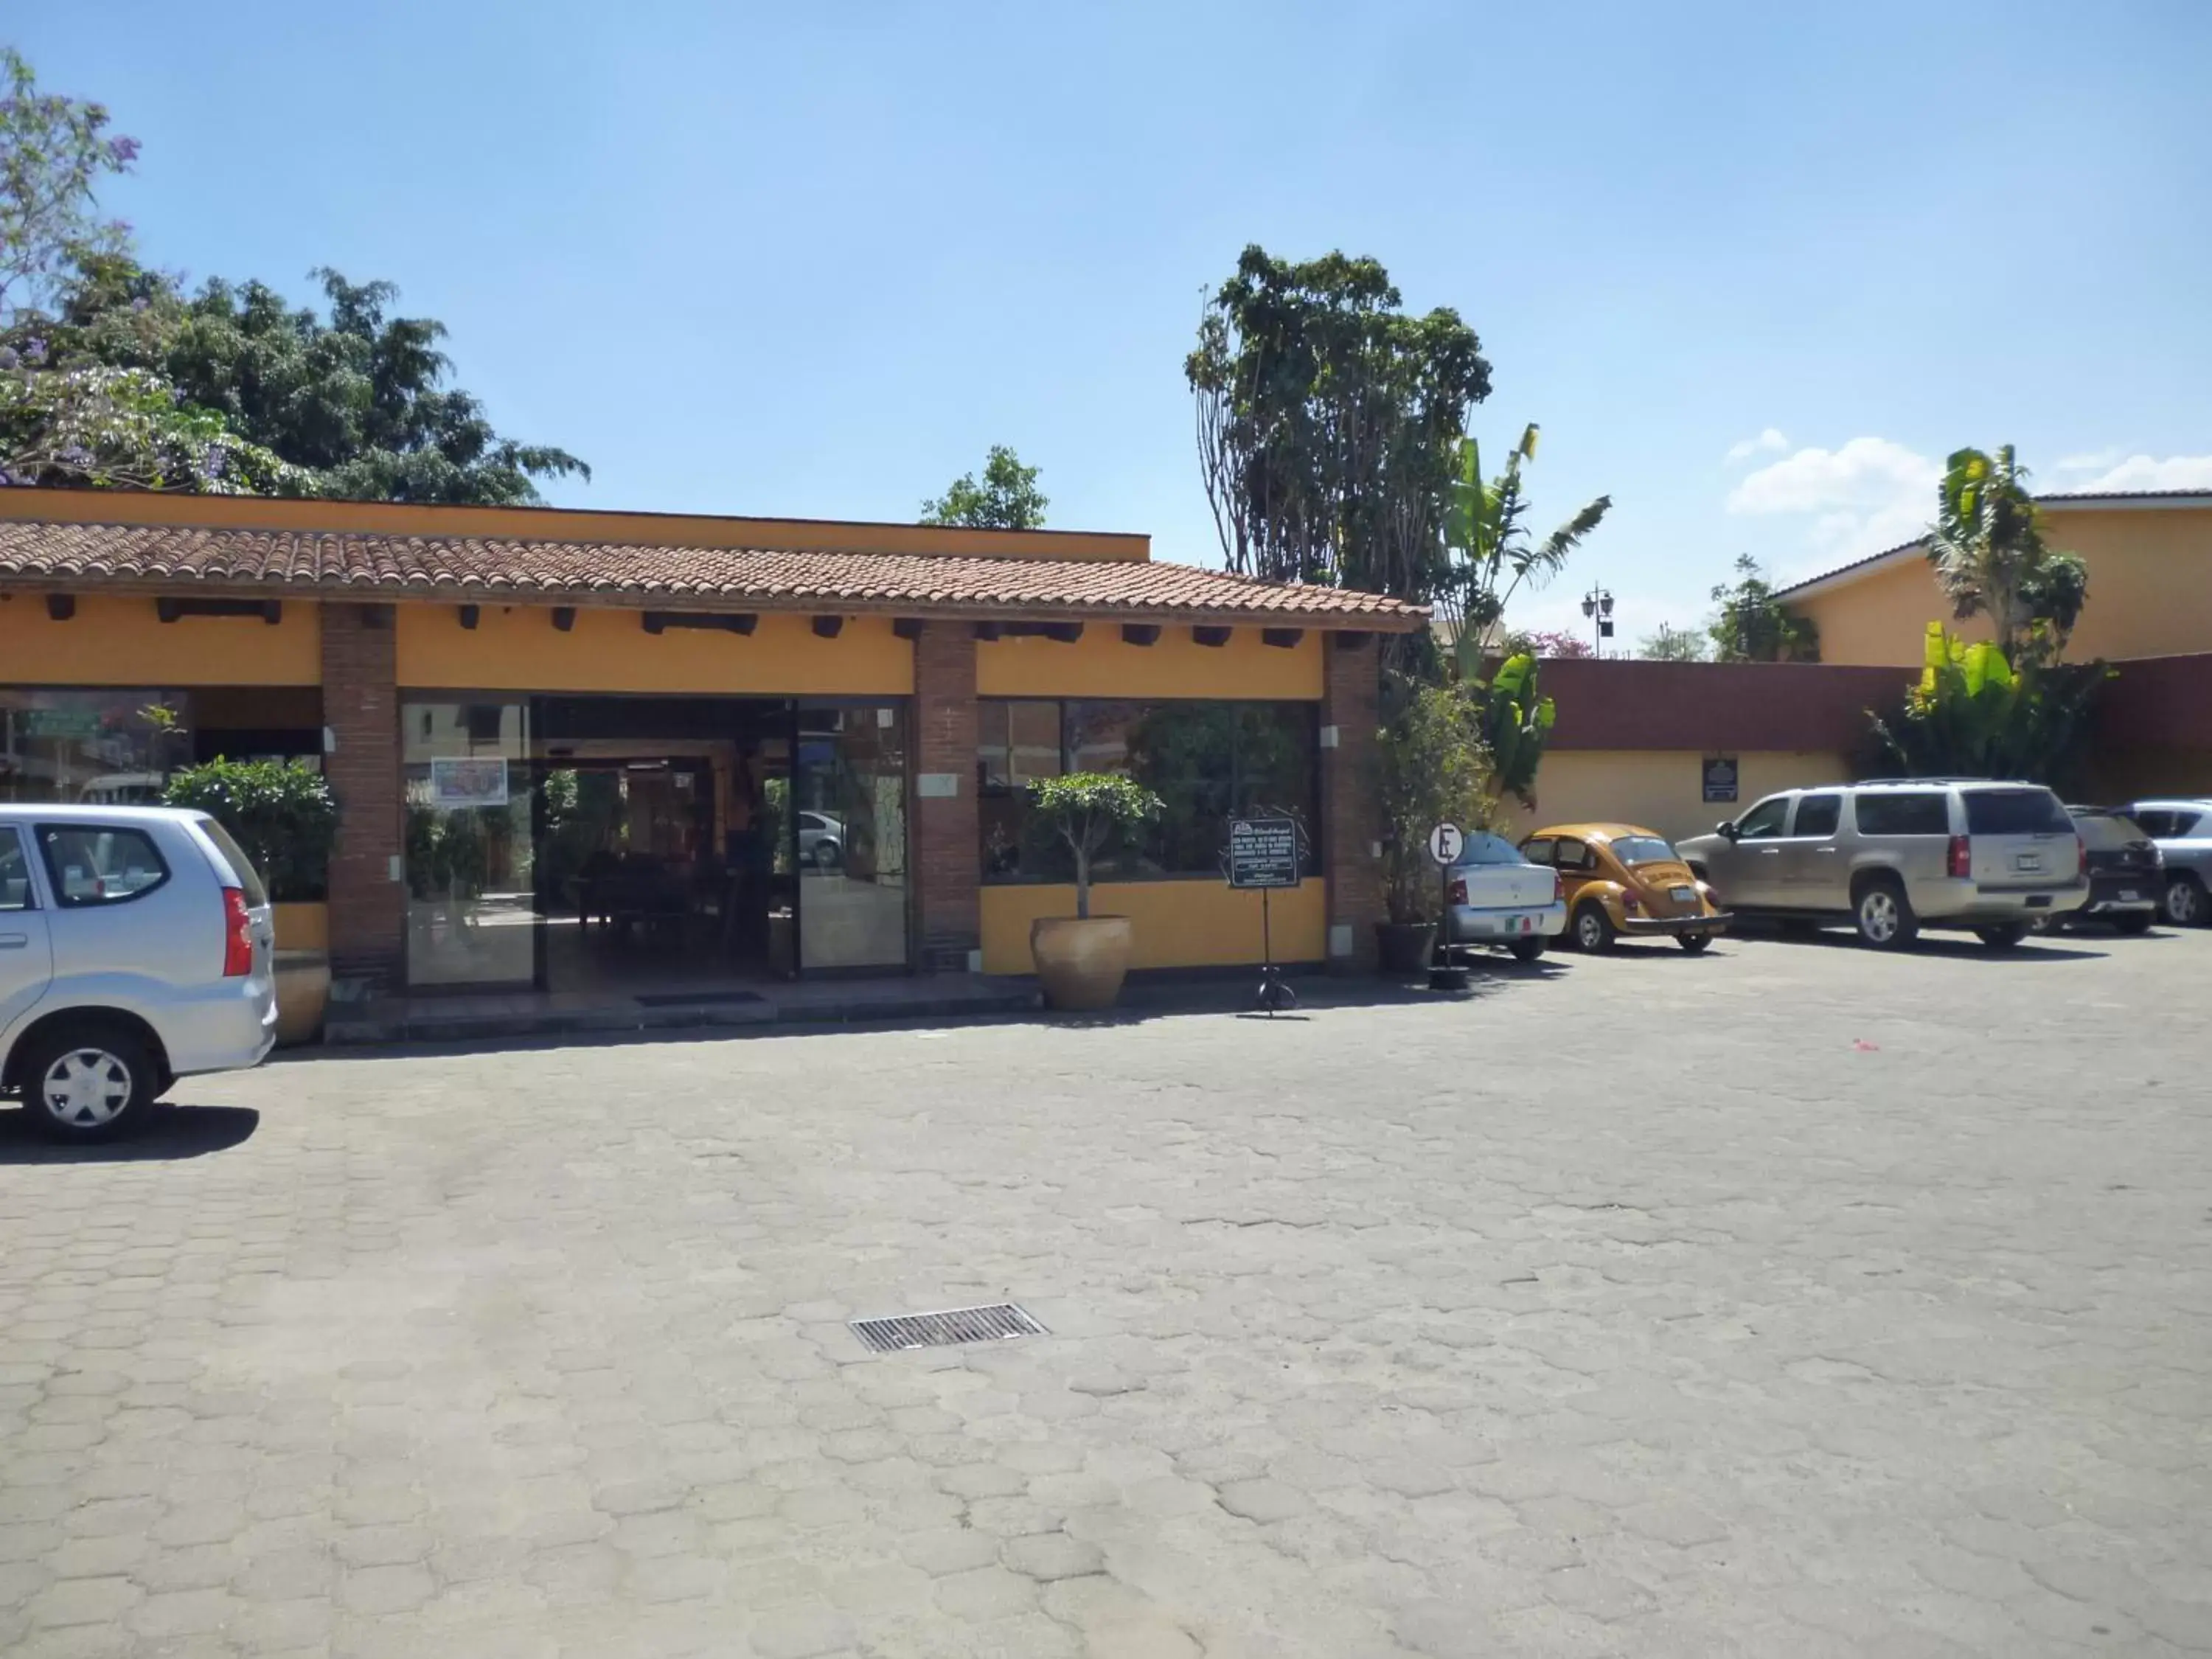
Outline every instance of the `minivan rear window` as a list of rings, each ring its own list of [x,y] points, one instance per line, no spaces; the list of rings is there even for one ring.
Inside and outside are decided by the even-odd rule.
[[[1949,828],[1947,797],[1938,792],[1860,793],[1855,799],[1854,810],[1857,830],[1862,836],[1948,835]]]
[[[2017,789],[2014,790],[1974,790],[1965,793],[1968,832],[1976,835],[2017,835],[2046,833],[2072,834],[2073,822],[2054,794],[2046,789]]]
[[[258,908],[269,903],[269,897],[261,878],[246,854],[229,833],[219,822],[210,817],[198,819],[198,826],[215,845],[236,875],[248,908]]]

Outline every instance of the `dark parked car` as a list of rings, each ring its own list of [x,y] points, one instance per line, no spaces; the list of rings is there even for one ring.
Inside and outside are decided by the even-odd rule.
[[[2124,934],[2146,933],[2157,916],[2165,884],[2160,849],[2140,826],[2119,810],[2070,805],[2068,809],[2085,847],[2085,866],[2091,886],[2087,901],[2080,909],[2063,919],[2069,924],[2095,921],[2108,923]]]

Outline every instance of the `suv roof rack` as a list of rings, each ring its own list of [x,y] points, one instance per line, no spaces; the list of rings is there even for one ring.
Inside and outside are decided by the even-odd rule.
[[[1859,780],[1857,787],[1878,785],[2000,783],[2006,781],[1981,776],[1934,775],[1869,778]]]

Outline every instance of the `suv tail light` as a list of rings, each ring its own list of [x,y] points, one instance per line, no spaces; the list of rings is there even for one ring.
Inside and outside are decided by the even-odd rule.
[[[1947,870],[1949,877],[1960,878],[1970,878],[1972,872],[1970,836],[1963,835],[1955,835],[1950,837],[1948,843]]]
[[[1464,906],[1468,901],[1468,889],[1466,881],[1462,878],[1455,878],[1449,884],[1449,902],[1454,906]]]
[[[227,886],[222,890],[224,911],[225,944],[223,974],[225,977],[246,976],[252,972],[253,953],[251,918],[241,890]]]

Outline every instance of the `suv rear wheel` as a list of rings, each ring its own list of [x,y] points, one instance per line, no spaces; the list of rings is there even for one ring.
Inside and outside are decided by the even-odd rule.
[[[1877,875],[1863,880],[1854,896],[1854,922],[1861,941],[1877,949],[1900,950],[1909,946],[1917,936],[1918,925],[1901,883],[1891,875]]]
[[[127,1031],[109,1024],[89,1024],[58,1027],[35,1038],[21,1062],[22,1097],[44,1133],[73,1143],[103,1140],[125,1132],[146,1114],[161,1086],[156,1066],[143,1043]]]

